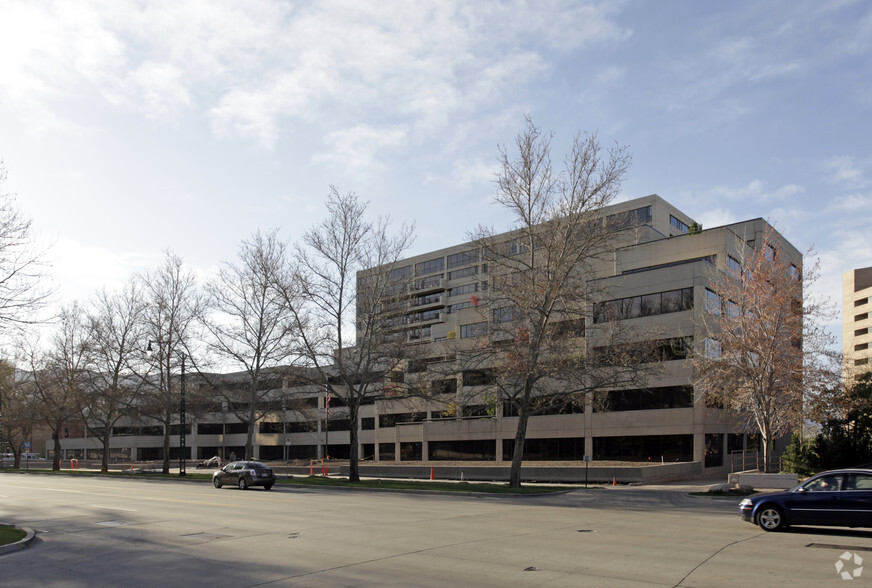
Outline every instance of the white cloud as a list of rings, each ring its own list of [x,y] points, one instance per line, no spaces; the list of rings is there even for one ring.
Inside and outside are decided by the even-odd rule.
[[[766,200],[773,201],[782,200],[794,197],[804,192],[804,190],[801,186],[794,184],[788,184],[772,190],[768,190],[766,184],[763,180],[755,179],[750,182],[745,186],[736,187],[718,186],[709,190],[709,194],[716,199],[743,200],[752,200],[757,201]]]
[[[384,150],[391,151],[407,142],[407,130],[399,126],[379,128],[366,125],[359,125],[352,128],[332,133],[326,140],[332,147],[329,152],[313,155],[313,161],[321,163],[328,163],[344,167],[348,171],[353,173],[364,172],[380,165],[377,155]]]
[[[702,225],[704,229],[712,228],[738,222],[739,220],[731,211],[724,209],[709,209],[694,219]]]
[[[824,162],[824,167],[830,174],[830,181],[837,183],[844,184],[852,188],[862,188],[870,185],[870,181],[866,176],[866,170],[869,166],[869,162],[858,162],[853,156],[834,156]]]
[[[115,106],[129,107],[152,118],[175,119],[181,109],[198,108],[207,114],[217,135],[242,137],[265,149],[273,149],[286,120],[324,120],[324,131],[361,124],[379,125],[379,119],[403,115],[405,124],[425,133],[442,133],[461,117],[501,100],[511,102],[516,88],[548,72],[551,52],[565,53],[585,46],[625,41],[632,33],[616,24],[612,13],[621,8],[621,3],[584,4],[563,0],[532,4],[519,0],[511,2],[444,2],[429,4],[384,1],[373,5],[341,0],[295,4],[281,0],[240,2],[195,0],[154,4],[107,3],[96,1],[32,3],[14,0],[5,4],[0,33],[0,95],[34,118],[54,107],[48,100],[51,96],[90,98],[93,93]],[[75,117],[57,110],[56,118]]]
[[[836,198],[834,202],[833,208],[846,212],[865,213],[872,211],[872,194],[853,193]]]

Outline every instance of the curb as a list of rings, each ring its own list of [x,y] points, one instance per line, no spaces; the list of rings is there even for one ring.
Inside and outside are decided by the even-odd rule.
[[[35,539],[36,534],[33,529],[26,527],[21,527],[13,525],[9,525],[25,531],[26,535],[24,538],[14,543],[0,546],[0,555],[3,555],[21,550],[29,546]]]

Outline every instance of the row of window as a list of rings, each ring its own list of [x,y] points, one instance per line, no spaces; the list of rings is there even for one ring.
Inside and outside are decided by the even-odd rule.
[[[674,290],[612,300],[596,304],[594,308],[594,322],[598,323],[671,313],[693,309],[693,288],[683,288]]]
[[[685,223],[676,217],[670,214],[670,224],[677,229],[683,233],[689,233],[689,226]]]
[[[693,435],[660,435],[656,436],[616,437],[594,437],[593,442],[593,459],[600,460],[647,462],[678,462],[691,461],[693,457]],[[499,443],[492,440],[458,440],[454,441],[428,441],[427,460],[432,461],[493,461],[497,460],[496,450]],[[525,442],[523,459],[531,461],[583,461],[585,454],[584,437],[563,438],[528,438]],[[399,444],[399,457],[397,456],[395,443],[380,443],[378,448],[380,461],[419,461],[423,459],[423,442],[404,442]],[[503,439],[501,446],[502,459],[511,458],[514,448],[514,439]],[[374,444],[363,444],[364,455],[374,455]],[[712,442],[712,451],[716,450],[717,443]]]
[[[652,222],[653,216],[653,206],[650,205],[625,212],[609,215],[606,219],[606,226],[611,230],[616,231],[634,227],[643,224]]]

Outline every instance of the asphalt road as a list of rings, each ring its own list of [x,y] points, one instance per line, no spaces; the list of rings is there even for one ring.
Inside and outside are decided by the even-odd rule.
[[[272,491],[213,488],[206,483],[14,474],[0,474],[0,522],[34,527],[39,538],[30,548],[0,557],[1,586],[132,586],[239,587],[262,586],[471,586],[689,586],[872,586],[872,531],[809,529],[767,534],[738,518],[735,499],[714,499],[689,496],[684,486],[583,488],[559,496],[491,497],[275,487]],[[846,585],[837,573],[835,563],[846,550],[868,560],[867,572]]]

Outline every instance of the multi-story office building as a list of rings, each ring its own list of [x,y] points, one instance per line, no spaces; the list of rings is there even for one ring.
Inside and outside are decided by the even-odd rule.
[[[607,316],[639,339],[667,343],[672,350],[658,371],[639,387],[607,390],[604,397],[593,395],[528,420],[526,461],[580,461],[584,459],[647,462],[695,461],[715,470],[726,466],[726,454],[747,447],[747,440],[717,408],[711,408],[693,388],[694,376],[688,351],[704,349],[707,334],[702,314],[717,293],[711,290],[715,272],[736,271],[751,249],[770,245],[799,268],[803,256],[761,218],[698,231],[693,220],[655,194],[608,207],[600,212],[604,219],[616,220],[613,250],[594,266],[604,297],[585,309],[577,333],[591,353],[597,344],[590,334]],[[392,337],[401,338],[416,359],[402,362],[402,370],[384,383],[385,394],[361,406],[359,423],[349,423],[341,398],[332,400],[330,418],[327,422],[324,388],[310,384],[298,385],[295,395],[305,406],[285,404],[261,418],[256,427],[255,456],[262,459],[323,457],[328,441],[330,457],[348,457],[349,427],[359,426],[359,456],[375,462],[465,460],[500,462],[510,461],[518,419],[510,404],[489,396],[489,380],[484,370],[457,368],[453,373],[430,368],[451,346],[471,345],[486,335],[493,312],[484,307],[488,297],[487,261],[471,242],[407,258],[394,265],[396,272],[408,278],[402,292],[392,291]],[[214,409],[189,416],[188,448],[194,459],[241,452],[247,429],[232,413],[227,395]],[[161,430],[132,422],[112,438],[115,451],[135,459],[158,459],[161,454]],[[431,390],[433,398],[392,396],[393,382],[422,384],[417,389]],[[62,448],[79,456],[98,447],[94,439],[65,439]],[[276,384],[276,398],[288,398],[288,378],[280,390]],[[177,430],[170,444],[177,449]]]
[[[706,334],[701,315],[711,297],[713,272],[736,270],[751,248],[764,246],[764,237],[796,266],[801,267],[802,255],[760,218],[702,231],[690,230],[694,220],[654,194],[603,209],[602,218],[620,218],[613,253],[595,267],[606,298],[586,311],[584,320],[592,327],[606,315],[597,309],[619,308],[618,318],[627,331],[665,343],[680,343],[659,371],[639,388],[608,391],[608,402],[598,402],[594,394],[568,408],[530,418],[525,449],[528,460],[581,461],[586,454],[595,459],[645,462],[699,461],[712,468],[723,467],[727,452],[744,448],[746,441],[717,408],[710,408],[693,388],[693,367],[688,359],[690,346],[704,346]],[[486,307],[488,282],[487,262],[471,242],[401,260],[394,267],[397,274],[412,274],[406,310],[394,320],[398,333],[411,345],[423,346],[399,380],[429,379],[432,390],[456,395],[458,407],[425,400],[380,400],[362,409],[361,454],[377,460],[510,460],[518,419],[507,402],[476,402],[476,387],[487,390],[488,382],[479,369],[461,370],[455,374],[426,370],[427,361],[438,360],[448,344],[460,345],[487,336],[489,311]],[[587,342],[589,353],[596,341]]]
[[[851,270],[843,275],[843,346],[846,376],[850,378],[858,373],[872,370],[872,267]]]

